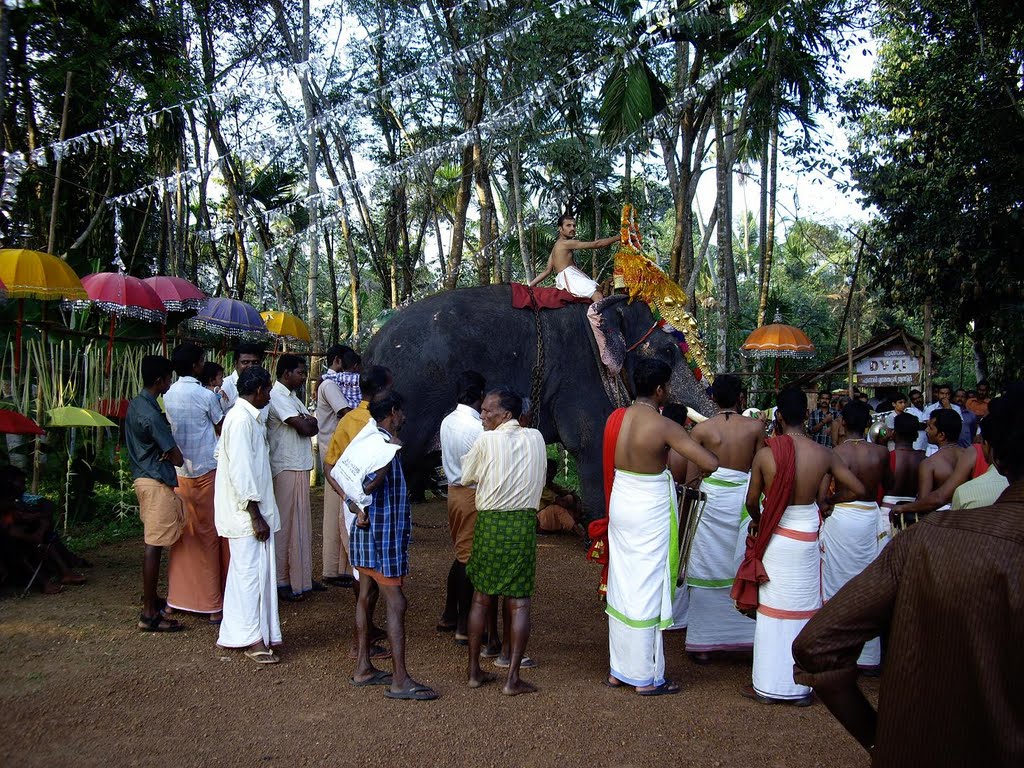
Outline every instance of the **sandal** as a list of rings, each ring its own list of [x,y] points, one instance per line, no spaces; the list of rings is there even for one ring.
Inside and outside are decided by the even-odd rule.
[[[372,660],[386,660],[392,658],[392,654],[390,649],[373,642],[370,647],[369,658]],[[348,656],[349,659],[357,659],[359,655],[354,651],[350,649]]]
[[[141,631],[148,632],[174,632],[181,631],[185,629],[184,625],[175,620],[164,617],[161,613],[157,613],[154,617],[147,617],[141,614],[138,623],[138,627]]]
[[[276,664],[280,662],[280,657],[276,656],[272,650],[264,649],[248,649],[244,651],[244,655],[258,664],[265,665]]]
[[[669,680],[665,680],[661,685],[647,690],[636,690],[636,694],[642,696],[652,696],[671,695],[680,693],[682,689],[679,685]]]
[[[431,688],[420,684],[416,684],[411,688],[406,690],[396,691],[389,689],[384,692],[385,697],[391,699],[404,700],[427,701],[439,698],[439,694]]]

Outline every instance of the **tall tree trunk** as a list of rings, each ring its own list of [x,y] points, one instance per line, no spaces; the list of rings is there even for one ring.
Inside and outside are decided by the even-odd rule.
[[[770,130],[769,147],[769,169],[770,181],[768,185],[768,193],[763,214],[765,221],[764,240],[761,246],[761,269],[759,299],[757,320],[759,327],[766,323],[767,307],[774,254],[777,189],[778,132],[778,117],[776,113]]]
[[[535,275],[527,242],[523,209],[523,193],[520,176],[521,158],[519,141],[513,141],[510,149],[511,155],[509,164],[511,188],[509,195],[516,233],[526,282],[531,281]]]
[[[331,239],[325,231],[324,236],[325,253],[330,283],[331,323],[328,339],[328,344],[337,342],[340,337],[340,312],[338,292],[338,284],[334,250]]]
[[[447,277],[445,284],[446,289],[453,289],[457,286],[465,244],[465,235],[467,214],[471,195],[471,186],[473,174],[473,149],[471,145],[463,148],[460,180],[453,213],[454,220],[449,247]]]
[[[719,108],[715,115],[716,169],[716,206],[718,214],[716,245],[717,249],[716,259],[718,324],[717,331],[717,354],[716,363],[718,372],[727,370],[728,352],[727,338],[728,326],[728,319],[731,313],[728,279],[729,253],[731,249],[731,210],[729,206],[731,176],[729,172],[729,155],[726,144],[725,129],[724,100],[719,98]]]
[[[488,165],[481,142],[477,140],[472,144],[474,171],[480,220],[479,225],[480,243],[477,259],[478,284],[487,286],[491,281],[491,261],[493,257],[492,214],[494,210],[494,203],[492,195]]]

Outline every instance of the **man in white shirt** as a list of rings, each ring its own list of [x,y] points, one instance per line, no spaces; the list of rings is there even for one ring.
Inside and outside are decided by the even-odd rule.
[[[186,524],[181,537],[171,549],[168,570],[168,586],[167,605],[174,609],[207,615],[210,623],[220,623],[223,600],[222,574],[228,561],[228,544],[218,536],[214,519],[214,496],[217,440],[223,418],[219,397],[201,384],[198,378],[205,361],[204,350],[193,343],[183,343],[172,352],[172,362],[178,377],[163,397],[165,410],[175,441],[182,453],[184,464],[177,468],[178,482],[176,490],[186,512]]]
[[[245,648],[245,655],[260,664],[271,664],[280,661],[270,648],[282,641],[279,618],[276,582],[275,533],[280,525],[270,466],[264,417],[261,411],[270,401],[271,379],[269,373],[259,366],[250,366],[241,373],[238,380],[238,406],[225,417],[218,451],[219,467],[215,483],[215,514],[218,533],[229,540],[230,560],[225,588],[223,616],[218,641],[220,648]]]
[[[224,379],[220,390],[227,395],[227,400],[223,406],[225,412],[234,405],[238,397],[237,383],[240,375],[246,368],[254,365],[261,366],[264,355],[264,349],[261,345],[246,343],[238,345],[234,354],[235,359],[233,372]]]
[[[301,357],[285,353],[279,357],[277,365],[277,380],[271,390],[267,426],[271,466],[275,496],[280,516],[280,528],[275,537],[279,598],[289,601],[302,601],[304,593],[314,590],[321,591],[326,587],[312,579],[312,560],[309,474],[313,466],[311,438],[319,432],[317,422],[295,392],[304,391],[307,375],[307,365]]]
[[[924,414],[925,418],[921,420],[926,424],[933,412],[939,409],[950,409],[954,411],[962,417],[962,412],[960,408],[956,403],[952,401],[952,390],[949,384],[938,384],[936,388],[938,399],[934,402],[924,408]],[[926,447],[926,456],[932,456],[938,449],[934,443],[929,442]]]
[[[917,438],[911,447],[915,450],[927,451],[929,445],[925,430],[928,422],[928,418],[925,412],[923,395],[920,390],[912,389],[909,396],[911,405],[905,409],[906,413],[916,418],[919,423],[919,429]]]
[[[329,482],[325,479],[324,494],[322,569],[323,582],[341,586],[351,586],[353,579],[348,556],[348,533],[342,521],[340,497]],[[335,378],[325,374],[317,388],[315,416],[318,424],[317,446],[322,461],[325,456],[340,420],[352,407]],[[355,352],[345,345],[335,345],[326,350],[325,361],[330,372],[342,372],[346,356]]]
[[[468,618],[472,600],[473,589],[466,575],[466,568],[472,548],[474,524],[476,519],[475,490],[462,484],[462,461],[484,429],[479,411],[482,405],[485,386],[484,376],[475,371],[463,371],[457,379],[457,408],[446,416],[440,425],[440,439],[443,467],[448,483],[447,506],[450,536],[456,554],[448,575],[445,608],[437,627],[439,631],[454,631],[456,644],[468,645]]]
[[[476,485],[477,518],[467,574],[474,587],[473,603],[469,619],[469,686],[475,688],[494,679],[494,675],[482,673],[480,666],[480,654],[486,615],[496,596],[505,597],[504,630],[510,639],[507,645],[508,674],[502,693],[512,696],[536,691],[536,687],[520,679],[519,673],[530,632],[530,605],[535,583],[536,549],[536,516],[546,477],[546,448],[539,430],[520,427],[517,419],[521,415],[522,398],[510,390],[500,389],[489,392],[483,401],[481,414],[484,430],[462,462],[462,483]]]

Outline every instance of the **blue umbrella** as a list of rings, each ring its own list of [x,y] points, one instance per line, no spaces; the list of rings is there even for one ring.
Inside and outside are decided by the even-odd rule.
[[[187,322],[187,328],[217,336],[228,336],[250,341],[263,341],[268,339],[270,334],[263,319],[257,310],[244,301],[228,298],[211,298],[197,314]]]

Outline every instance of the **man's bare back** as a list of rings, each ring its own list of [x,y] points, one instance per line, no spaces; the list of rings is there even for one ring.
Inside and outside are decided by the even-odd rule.
[[[627,409],[619,433],[615,451],[615,465],[617,469],[643,474],[657,474],[666,470],[668,451],[670,447],[705,473],[714,472],[719,465],[715,456],[695,442],[682,426],[662,416],[655,407],[644,402],[636,402]]]
[[[877,492],[880,487],[886,487],[893,483],[889,466],[889,453],[885,446],[867,442],[860,438],[854,439],[847,438],[841,445],[834,449],[834,453],[840,457],[865,487],[865,492],[857,496],[855,500],[874,502],[878,500]]]
[[[975,456],[974,448],[964,449],[952,444],[941,447],[935,454],[923,460],[920,466],[917,493],[919,499],[939,488],[953,476],[958,466],[966,454],[973,469],[973,463]],[[969,473],[963,482],[970,478]]]
[[[863,495],[865,489],[861,482],[832,450],[820,445],[804,435],[787,433],[793,436],[796,473],[792,498],[789,503],[793,505],[803,505],[815,502],[826,511],[831,504],[855,499]],[[748,510],[756,521],[760,515],[760,495],[770,489],[775,479],[777,468],[770,448],[766,446],[757,452],[751,470],[751,478],[746,501]],[[828,499],[828,490],[832,476],[836,478],[838,487],[844,488],[832,498]],[[756,518],[753,510],[757,510]]]
[[[765,440],[763,424],[760,420],[743,416],[731,411],[718,414],[695,426],[690,433],[692,439],[718,457],[719,467],[749,472],[757,451],[764,446]]]
[[[916,497],[918,490],[919,468],[925,457],[925,451],[916,450],[908,446],[898,446],[892,451],[895,455],[894,464],[895,468],[892,474],[892,485],[886,488],[889,495],[908,497]]]

